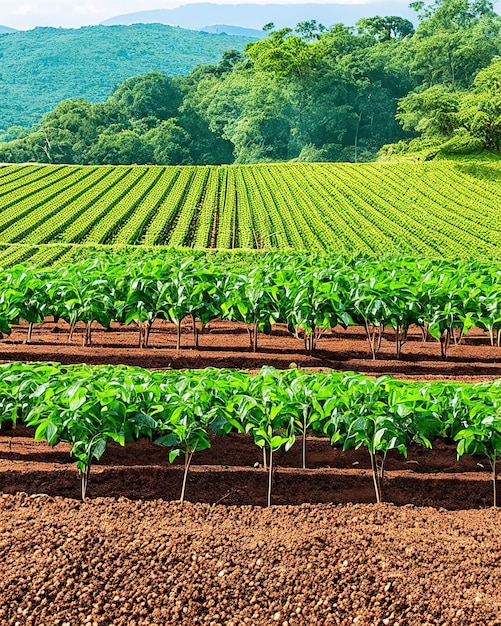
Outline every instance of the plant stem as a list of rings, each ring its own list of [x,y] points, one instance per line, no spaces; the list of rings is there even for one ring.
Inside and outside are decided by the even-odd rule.
[[[268,487],[267,506],[270,507],[271,505],[272,482],[273,460],[273,451],[271,447],[270,449],[270,459],[269,466],[268,483]]]
[[[306,444],[307,422],[307,411],[303,410],[303,432],[302,453],[302,457],[303,469],[306,469]]]
[[[494,454],[494,458],[491,462],[492,471],[493,493],[493,504],[494,508],[497,508],[497,487],[496,466],[496,454]]]
[[[199,345],[199,337],[198,330],[196,322],[196,317],[193,313],[192,316],[193,326],[194,340],[194,344],[196,349],[198,349]]]
[[[374,454],[370,451],[369,451],[371,462],[371,464],[373,479],[374,486],[376,498],[376,501],[379,505],[380,501],[380,496],[378,480],[377,471],[377,467],[375,461]]]
[[[181,345],[181,320],[179,320],[177,324],[177,335],[176,350],[179,351],[180,351]]]
[[[153,324],[153,321],[149,320],[146,323],[144,333],[144,348],[148,347],[151,328]]]
[[[86,465],[82,471],[81,469],[81,496],[83,502],[84,500],[85,503],[86,498],[86,494],[88,482],[88,479],[90,471],[90,465]]]
[[[182,488],[181,492],[180,503],[183,504],[184,502],[188,471],[191,464],[192,456],[193,458],[194,451],[190,452],[192,453],[186,453],[185,458],[185,466],[184,470]]]
[[[366,333],[370,348],[373,360],[376,360],[376,357],[374,343],[374,338],[370,330],[368,322],[365,319],[364,324],[365,322],[365,327]]]
[[[378,464],[378,458],[376,455],[375,460],[376,464],[377,476],[379,496],[379,500],[381,503],[383,494],[382,493],[382,485],[384,477],[384,463],[385,459],[384,458],[380,459]]]

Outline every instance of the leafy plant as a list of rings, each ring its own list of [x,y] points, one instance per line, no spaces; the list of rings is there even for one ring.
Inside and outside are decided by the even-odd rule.
[[[493,491],[493,505],[497,508],[497,486],[496,463],[501,457],[501,400],[499,394],[499,388],[496,388],[497,394],[487,393],[479,388],[479,397],[470,398],[470,411],[467,425],[456,434],[454,438],[457,442],[457,454],[459,459],[463,454],[484,454],[488,459],[491,467]]]

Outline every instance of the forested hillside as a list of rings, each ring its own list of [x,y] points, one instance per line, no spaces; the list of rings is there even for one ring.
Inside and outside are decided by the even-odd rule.
[[[499,152],[501,137],[501,20],[488,0],[438,0],[432,5],[414,4],[419,24],[415,30],[411,21],[395,16],[361,19],[353,29],[340,24],[328,29],[313,21],[296,24],[295,30],[267,26],[268,37],[248,43],[244,52],[227,51],[218,64],[200,65],[185,76],[171,78],[156,72],[127,80],[114,91],[105,103],[92,104],[86,100],[69,100],[62,103],[29,132],[15,128],[7,132],[0,148],[0,162],[33,161],[78,164],[199,164],[252,163],[278,161],[367,161],[411,152],[424,159],[486,151]]]
[[[217,62],[225,50],[231,48],[242,50],[250,38],[210,34],[157,24],[138,24],[131,26],[93,26],[77,29],[45,28],[17,32],[0,37],[0,130],[15,125],[30,126],[65,98],[85,98],[94,102],[105,100],[116,86],[127,78],[154,70],[170,75],[186,74],[197,64]]]

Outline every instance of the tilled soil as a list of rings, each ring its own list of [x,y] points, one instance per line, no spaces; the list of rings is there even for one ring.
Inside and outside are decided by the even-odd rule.
[[[136,501],[100,497],[84,504],[73,500],[22,494],[0,496],[0,623],[12,625],[185,625],[260,625],[303,626],[307,625],[492,626],[501,624],[501,514],[493,509],[455,512],[427,508],[363,505],[310,505],[263,508]]]
[[[32,343],[26,346],[27,324],[15,326],[10,337],[5,336],[0,342],[0,360],[55,361],[64,363],[115,364],[135,365],[150,368],[202,368],[207,366],[253,369],[268,365],[283,369],[293,364],[305,368],[327,368],[365,373],[390,374],[400,378],[425,379],[452,379],[468,381],[489,380],[501,377],[501,348],[490,346],[488,334],[473,328],[459,345],[451,345],[446,362],[440,359],[440,344],[433,339],[423,344],[420,329],[411,329],[400,360],[395,359],[394,333],[390,330],[384,333],[377,361],[371,359],[363,328],[351,327],[345,330],[339,327],[320,338],[314,355],[304,354],[304,342],[290,334],[284,325],[277,325],[270,336],[259,334],[258,353],[251,353],[246,325],[221,321],[211,322],[210,331],[200,335],[200,348],[195,350],[191,327],[189,323],[183,327],[181,352],[176,351],[176,333],[174,325],[158,319],[153,326],[148,349],[137,348],[138,330],[132,325],[127,327],[116,323],[108,330],[97,327],[93,332],[93,346],[81,347],[83,328],[79,325],[72,340],[68,345],[68,326],[63,320],[55,324],[49,320],[35,327]]]
[[[389,504],[375,505],[369,459],[362,450],[343,453],[331,447],[328,441],[312,438],[308,442],[308,470],[300,469],[300,445],[275,456],[273,499],[275,506],[265,510],[267,475],[260,465],[262,453],[242,434],[214,439],[211,449],[195,455],[189,478],[185,506],[175,502],[181,492],[182,464],[169,465],[165,449],[144,440],[122,447],[112,444],[91,472],[87,503],[80,503],[78,477],[65,445],[51,449],[43,442],[35,443],[29,428],[0,431],[0,626],[148,625],[295,626],[353,624],[376,626],[501,626],[501,513],[492,509],[492,486],[486,459],[466,456],[457,462],[454,445],[436,441],[433,451],[411,446],[407,460],[394,453],[389,455],[383,495]],[[335,331],[321,340],[315,356],[304,356],[301,342],[279,327],[271,337],[261,336],[259,353],[250,353],[245,326],[218,322],[201,339],[201,348],[194,351],[189,327],[183,335],[183,351],[176,353],[174,327],[157,322],[149,350],[138,350],[135,330],[114,325],[111,331],[95,330],[93,348],[81,348],[78,334],[69,346],[65,322],[36,327],[33,345],[25,346],[26,326],[21,326],[0,342],[0,358],[7,360],[53,360],[65,363],[120,363],[162,368],[219,366],[255,369],[264,364],[349,370],[418,379],[487,380],[501,376],[501,350],[490,347],[484,334],[473,330],[462,345],[451,347],[448,362],[439,361],[440,349],[436,342],[422,343],[418,333],[411,335],[400,361],[394,359],[391,333],[385,333],[377,362],[370,360],[362,330]]]
[[[436,441],[432,450],[411,445],[407,459],[395,452],[390,453],[385,465],[384,496],[386,501],[401,505],[433,506],[456,510],[491,506],[493,501],[492,484],[488,461],[481,456],[465,456],[457,461],[455,445]],[[307,469],[302,469],[301,448],[299,442],[288,452],[279,451],[274,456],[274,465],[272,503],[284,505],[298,505],[304,503],[373,503],[375,499],[369,456],[365,450],[343,452],[332,447],[327,439],[309,438],[307,444]],[[225,437],[214,437],[210,449],[195,454],[189,474],[186,497],[192,502],[240,505],[266,505],[268,474],[261,466],[262,454],[248,435],[232,434]],[[115,496],[138,500],[176,500],[180,497],[183,469],[181,458],[171,466],[165,448],[145,439],[121,447],[111,442],[100,461],[92,465],[88,492],[89,498]],[[50,448],[45,442],[33,442],[33,431],[19,426],[16,430],[0,430],[0,492],[15,494],[18,490],[34,495],[41,493],[74,498],[80,497],[78,476],[67,445]]]

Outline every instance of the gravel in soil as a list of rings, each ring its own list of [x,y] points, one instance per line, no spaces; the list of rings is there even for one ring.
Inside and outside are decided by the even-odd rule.
[[[501,624],[501,514],[493,509],[453,512],[431,508],[399,507],[391,505],[310,505],[263,508],[165,502],[98,498],[84,504],[67,498],[0,494],[0,623],[14,626],[35,625],[206,625],[299,626],[311,625],[444,626],[493,626]]]
[[[440,344],[433,339],[424,344],[419,329],[411,329],[400,360],[395,359],[394,333],[390,330],[383,334],[380,352],[376,361],[371,360],[363,328],[351,327],[346,330],[339,328],[327,333],[319,340],[317,350],[313,356],[304,355],[304,342],[291,335],[283,325],[276,325],[271,336],[260,334],[258,352],[254,354],[250,350],[246,325],[221,321],[210,322],[210,331],[200,336],[200,349],[193,349],[192,327],[188,324],[183,327],[181,352],[175,351],[176,331],[174,325],[161,320],[155,321],[150,338],[150,348],[142,349],[137,348],[138,332],[133,325],[126,327],[114,322],[109,330],[97,327],[93,332],[93,346],[81,347],[83,328],[79,324],[71,344],[67,344],[69,326],[61,320],[56,324],[50,321],[35,327],[32,343],[26,346],[27,324],[15,326],[10,337],[5,336],[0,343],[0,360],[55,361],[64,363],[115,364],[135,365],[150,368],[201,368],[209,366],[254,369],[266,364],[285,369],[293,363],[300,367],[321,368],[379,374],[391,374],[401,378],[423,379],[490,380],[501,377],[501,349],[490,346],[487,334],[477,329],[471,329],[460,345],[450,347],[447,361],[440,360]]]

